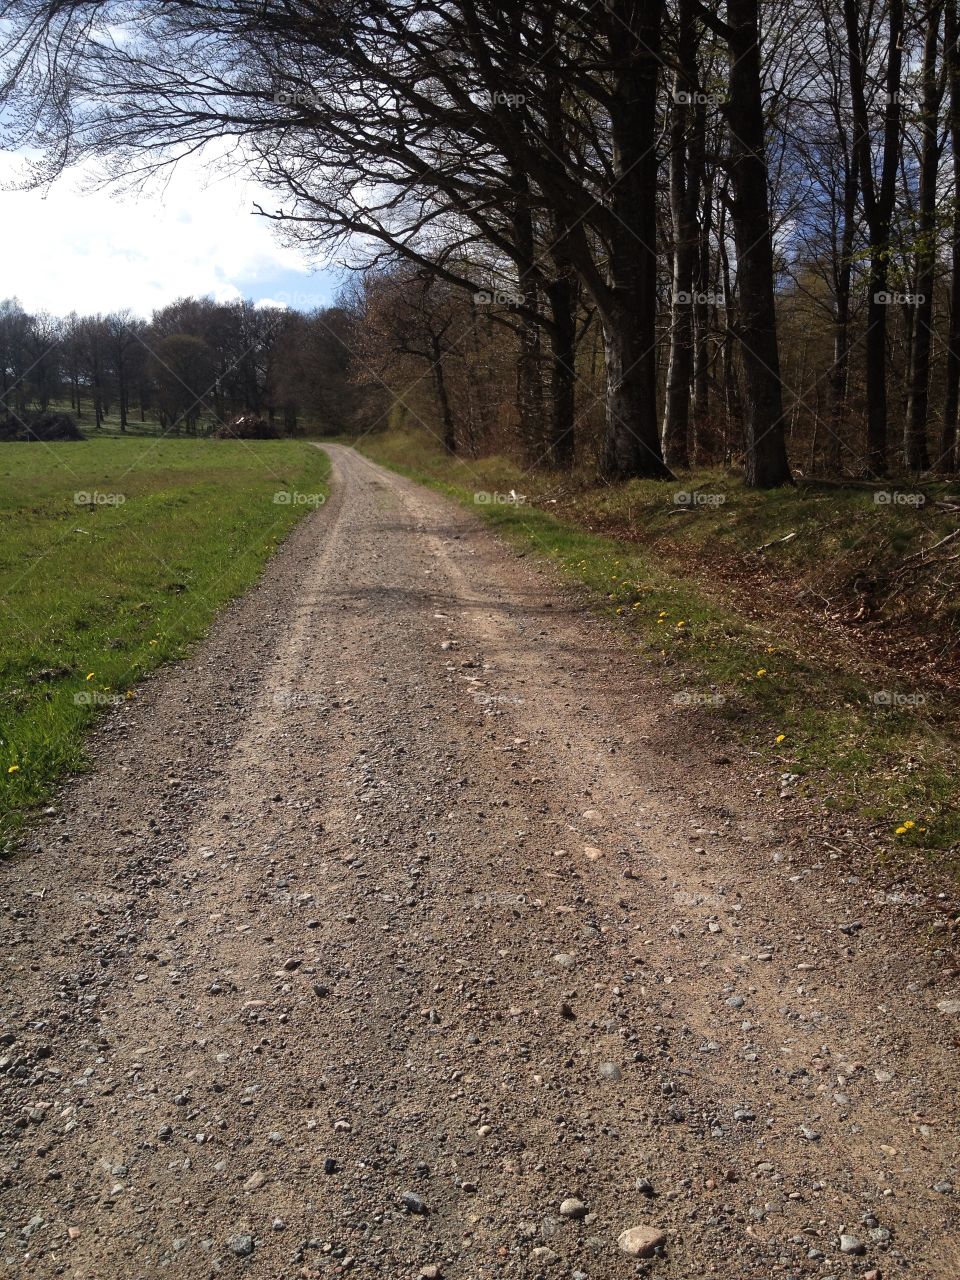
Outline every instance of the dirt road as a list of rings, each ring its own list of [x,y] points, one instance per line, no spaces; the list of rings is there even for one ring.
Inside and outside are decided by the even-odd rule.
[[[75,782],[0,875],[3,916],[0,1269],[3,1276],[127,1280],[173,1277],[607,1278],[960,1277],[957,1225],[959,985],[936,929],[938,904],[868,885],[842,843],[779,797],[776,775],[709,733],[646,674],[625,643],[459,508],[336,447],[332,501],[298,527],[255,590],[227,612],[190,662],[162,672],[97,732],[97,769]]]

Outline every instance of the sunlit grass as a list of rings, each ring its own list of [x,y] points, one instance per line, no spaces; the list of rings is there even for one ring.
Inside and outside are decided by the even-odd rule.
[[[292,526],[310,507],[273,501],[277,492],[324,493],[329,464],[324,453],[302,442],[153,441],[116,439],[57,444],[0,444],[0,833],[9,830],[23,811],[45,800],[58,776],[85,765],[84,735],[99,710],[136,695],[137,680],[158,664],[180,657],[206,632],[218,609],[249,586]]]
[[[518,545],[548,558],[587,590],[589,603],[624,627],[647,664],[658,673],[668,698],[687,699],[704,725],[712,720],[732,728],[785,773],[800,774],[799,788],[814,787],[830,808],[862,815],[878,823],[889,846],[920,846],[942,861],[954,859],[960,835],[956,700],[942,689],[918,703],[884,702],[882,694],[899,690],[910,678],[901,672],[866,674],[848,669],[818,650],[816,634],[797,610],[785,606],[782,626],[758,621],[741,608],[736,589],[719,581],[708,588],[683,562],[698,543],[744,553],[795,531],[797,536],[777,546],[798,570],[827,575],[846,546],[864,556],[864,530],[879,514],[872,494],[862,491],[815,493],[791,490],[756,493],[723,472],[698,473],[695,479],[668,484],[640,481],[617,488],[571,484],[572,496],[550,509],[548,494],[560,492],[558,477],[526,477],[510,459],[450,460],[417,435],[372,436],[359,444],[368,455],[463,502]],[[906,508],[884,513],[885,555],[894,556],[919,546],[916,513]],[[677,513],[675,495],[696,493],[725,496],[724,503],[681,502],[696,514]],[[527,502],[474,502],[477,491],[523,493]],[[949,519],[932,518],[928,541],[950,527]],[[604,536],[607,521],[618,530],[633,526],[632,538]],[[868,542],[867,556],[876,556],[876,545]]]

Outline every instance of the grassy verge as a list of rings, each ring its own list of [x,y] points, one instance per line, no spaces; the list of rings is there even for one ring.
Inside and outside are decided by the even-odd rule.
[[[219,608],[250,585],[293,524],[325,494],[328,460],[319,450],[301,442],[220,442],[114,439],[58,444],[7,444],[0,446],[0,804],[0,838],[15,828],[25,811],[45,800],[58,776],[85,765],[84,735],[98,711],[134,694],[139,677],[162,662],[181,657],[206,631]]]
[[[515,543],[548,558],[588,590],[592,603],[628,629],[642,656],[663,678],[667,697],[699,716],[718,717],[797,780],[784,785],[815,789],[831,807],[871,820],[882,850],[914,847],[943,868],[960,873],[960,787],[956,767],[960,702],[946,662],[937,663],[916,637],[922,625],[935,631],[933,653],[948,651],[956,633],[958,598],[948,585],[954,570],[935,555],[922,574],[906,573],[918,552],[957,528],[957,515],[935,504],[944,494],[927,492],[925,502],[876,499],[873,491],[810,486],[768,494],[751,492],[725,473],[698,473],[694,482],[638,482],[618,488],[597,487],[584,477],[524,476],[510,459],[451,460],[418,436],[392,434],[366,438],[359,445],[368,456],[469,505]],[[868,585],[843,602],[851,580]],[[523,503],[507,499],[511,489],[523,493]],[[942,596],[935,619],[928,607]],[[906,666],[904,652],[915,653],[916,661]]]

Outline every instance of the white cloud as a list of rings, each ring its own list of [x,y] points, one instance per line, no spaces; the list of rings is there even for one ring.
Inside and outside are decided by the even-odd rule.
[[[86,174],[78,170],[62,178],[47,191],[4,191],[0,196],[3,205],[6,249],[2,288],[4,296],[16,296],[27,310],[46,310],[56,314],[106,312],[127,307],[142,316],[182,295],[209,295],[224,301],[245,296],[278,295],[278,285],[303,278],[305,294],[309,291],[308,265],[300,253],[279,243],[269,223],[253,214],[254,199],[270,209],[269,197],[234,177],[211,177],[211,169],[196,158],[182,163],[168,180],[137,197],[104,190],[81,191]],[[0,179],[10,179],[17,172],[17,156],[0,157]]]

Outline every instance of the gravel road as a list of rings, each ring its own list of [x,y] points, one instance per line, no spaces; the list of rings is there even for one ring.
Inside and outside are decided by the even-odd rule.
[[[613,627],[590,617],[567,589],[446,500],[334,446],[332,500],[298,526],[255,589],[225,612],[191,660],[158,673],[97,729],[93,772],[73,781],[0,872],[4,964],[0,1048],[0,1275],[145,1280],[161,1277],[382,1277],[779,1280],[784,1277],[960,1278],[957,1036],[960,1031],[960,982],[948,954],[944,903],[860,876],[852,836],[801,799],[784,799],[766,757],[733,746],[649,675]]]

